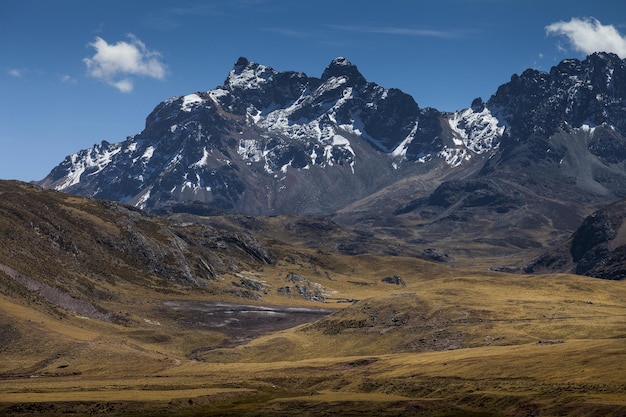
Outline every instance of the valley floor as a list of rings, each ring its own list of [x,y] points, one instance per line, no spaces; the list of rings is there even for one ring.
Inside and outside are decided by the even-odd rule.
[[[519,416],[543,415],[623,416],[626,411],[624,369],[626,346],[623,340],[572,340],[564,343],[501,347],[487,347],[452,351],[360,357],[324,358],[291,362],[221,364],[170,360],[158,371],[140,375],[76,375],[59,373],[35,378],[3,378],[0,382],[0,411],[4,415],[159,415],[185,416],[190,415],[260,416],[265,415],[312,415]]]
[[[126,320],[120,324],[74,315],[50,306],[0,294],[0,415],[13,416],[105,415],[110,416],[488,416],[626,416],[626,283],[568,275],[527,276],[481,271],[460,271],[413,259],[367,256],[325,259],[328,274],[307,270],[306,264],[297,271],[333,291],[324,303],[284,297],[268,289],[261,300],[243,300],[234,295],[203,293],[182,288],[170,293],[117,285],[118,297],[107,306]],[[272,289],[285,284],[284,264],[259,270],[254,278]],[[394,275],[404,278],[396,284],[385,283],[381,278]]]

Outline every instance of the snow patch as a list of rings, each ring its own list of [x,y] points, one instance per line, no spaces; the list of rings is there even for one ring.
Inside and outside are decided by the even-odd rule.
[[[591,124],[588,124],[586,123],[581,125],[580,130],[590,135],[592,137],[596,129],[596,127]]]
[[[151,159],[154,154],[155,149],[154,146],[149,146],[144,153],[140,159],[146,160],[144,161],[147,162]]]
[[[332,145],[335,146],[350,148],[350,144],[349,140],[342,136],[337,134],[335,134],[332,139]]]
[[[257,124],[262,118],[261,114],[263,113],[255,108],[253,106],[247,109],[247,115],[252,119],[253,123]]]
[[[390,154],[394,157],[405,157],[406,155],[407,149],[410,144],[414,138],[417,132],[419,124],[417,120],[413,128],[409,134]]]
[[[197,93],[190,94],[183,97],[183,102],[180,109],[186,112],[191,112],[192,109],[197,106],[202,104],[205,100],[201,98]]]
[[[445,160],[446,163],[452,167],[456,167],[460,165],[465,161],[469,161],[471,159],[471,155],[467,149],[461,148],[452,148],[444,147],[437,155]]]
[[[203,154],[202,158],[198,161],[191,165],[191,167],[198,168],[203,167],[208,165],[209,152],[208,151],[206,147],[204,147],[203,150]]]
[[[341,77],[335,77],[331,78],[318,87],[314,94],[318,96],[341,87],[343,85],[347,83],[347,78],[343,76]]]
[[[143,210],[145,207],[147,202],[150,197],[151,193],[151,188],[148,188],[144,193],[144,194],[140,196],[135,206]]]
[[[275,73],[271,68],[261,65],[249,65],[238,74],[236,73],[234,69],[230,71],[227,81],[227,85],[234,89],[238,88],[245,89],[257,89],[271,81]]]
[[[217,102],[218,99],[222,97],[228,96],[230,94],[228,90],[221,88],[217,88],[215,89],[208,92],[208,93],[211,98]]]
[[[243,159],[248,160],[252,162],[260,162],[265,155],[262,142],[256,140],[250,139],[243,139],[239,141],[239,145],[237,150],[238,154],[242,156]]]
[[[499,145],[499,141],[503,134],[505,127],[500,125],[499,120],[493,116],[488,108],[484,107],[481,111],[477,112],[470,108],[464,110],[460,112],[455,112],[448,121],[449,125],[453,132],[454,136],[453,140],[455,146],[463,146],[473,153],[479,154],[497,149]]]
[[[87,150],[74,154],[70,156],[71,167],[64,180],[61,184],[54,186],[55,190],[63,190],[79,183],[83,174],[88,170],[92,171],[87,175],[91,176],[99,173],[107,167],[112,161],[114,156],[118,154],[122,149],[121,144],[110,145],[110,144],[97,145]]]

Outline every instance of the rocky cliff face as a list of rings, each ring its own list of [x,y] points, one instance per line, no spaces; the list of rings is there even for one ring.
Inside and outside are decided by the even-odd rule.
[[[504,129],[482,103],[457,114],[446,114],[430,108],[420,109],[412,97],[396,89],[386,89],[365,80],[355,66],[343,57],[333,60],[319,79],[295,72],[283,72],[239,58],[222,86],[212,90],[171,98],[159,104],[147,118],[144,131],[121,142],[112,144],[105,142],[69,156],[41,182],[43,186],[82,195],[124,201],[144,209],[156,211],[186,206],[194,202],[205,203],[217,210],[229,210],[251,214],[328,213],[367,196],[409,174],[441,167],[445,170],[468,162],[474,156],[479,158],[491,155],[497,148]]]
[[[563,61],[548,73],[529,69],[519,76],[514,74],[509,83],[502,85],[487,103],[506,128],[497,157],[488,162],[483,169],[483,174],[505,174],[516,178],[523,177],[523,181],[544,183],[548,187],[534,187],[543,194],[550,192],[565,197],[571,193],[573,184],[577,192],[599,196],[607,196],[609,200],[626,195],[624,178],[626,158],[624,136],[626,132],[626,63],[613,54],[597,53],[582,61],[571,59]]]
[[[567,272],[607,279],[618,280],[626,279],[626,217],[626,200],[621,200],[595,212],[586,218],[570,239],[558,247],[545,253],[534,260],[523,269],[527,272]]]
[[[12,295],[34,293],[52,303],[79,314],[101,319],[114,319],[115,313],[103,313],[102,303],[117,298],[118,286],[135,285],[139,288],[159,288],[175,292],[177,288],[190,288],[207,291],[222,291],[239,296],[246,296],[224,279],[240,271],[253,271],[276,262],[276,257],[272,249],[241,228],[216,226],[151,216],[140,210],[117,202],[94,200],[54,192],[27,184],[11,181],[0,181],[0,228],[3,240],[0,249],[0,277],[2,293]]]
[[[144,131],[120,143],[102,143],[67,157],[40,184],[46,187],[92,197],[123,201],[150,212],[189,212],[199,214],[234,212],[250,215],[315,214],[334,216],[334,221],[368,228],[368,233],[387,233],[392,240],[401,235],[411,245],[422,243],[424,250],[471,251],[478,246],[488,253],[520,250],[542,250],[569,237],[591,212],[626,195],[626,62],[613,54],[596,53],[583,60],[567,59],[547,72],[527,70],[500,87],[489,100],[475,99],[468,108],[455,113],[444,113],[432,108],[420,108],[412,97],[396,89],[386,89],[366,80],[354,65],[344,58],[334,59],[319,78],[296,72],[283,72],[240,58],[219,88],[166,99],[147,117]]]

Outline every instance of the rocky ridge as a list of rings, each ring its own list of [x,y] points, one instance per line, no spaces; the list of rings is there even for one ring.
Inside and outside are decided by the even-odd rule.
[[[450,114],[418,106],[413,98],[397,89],[386,89],[366,80],[354,65],[344,58],[334,59],[319,78],[292,71],[281,72],[240,57],[222,85],[212,90],[170,98],[159,104],[146,120],[144,131],[119,143],[104,142],[70,156],[39,183],[45,187],[98,198],[118,200],[153,213],[188,213],[211,215],[228,212],[250,215],[320,215],[391,243],[388,247],[412,246],[417,252],[445,254],[444,260],[481,256],[537,256],[568,238],[591,212],[626,195],[626,63],[614,54],[596,53],[583,60],[566,59],[547,72],[526,70],[498,88],[488,100],[475,99],[469,108]],[[344,253],[361,253],[369,251],[357,240],[336,246]]]
[[[233,67],[223,85],[212,90],[171,98],[159,104],[147,118],[145,130],[118,143],[103,142],[69,156],[40,183],[45,187],[93,197],[122,201],[152,211],[195,202],[206,203],[215,209],[254,214],[330,213],[410,174],[440,167],[456,167],[476,157],[490,156],[497,148],[504,130],[483,103],[452,115],[429,108],[421,109],[412,97],[396,89],[385,89],[365,79],[354,65],[344,58],[334,59],[318,79],[296,72],[283,72],[240,58]]]
[[[606,279],[617,280],[626,279],[626,216],[626,200],[621,200],[593,213],[585,219],[581,225],[566,242],[536,258],[523,268],[526,273],[545,272],[566,272]]]

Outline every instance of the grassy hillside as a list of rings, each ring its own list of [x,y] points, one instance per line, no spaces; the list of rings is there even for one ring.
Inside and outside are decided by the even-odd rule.
[[[10,416],[59,415],[204,416],[314,415],[521,416],[620,416],[626,413],[626,282],[602,280],[572,275],[516,275],[491,272],[486,268],[453,267],[416,258],[380,254],[341,255],[330,246],[311,250],[317,229],[332,235],[332,224],[305,219],[221,217],[197,219],[151,217],[122,205],[78,198],[13,182],[0,182],[0,414]],[[354,237],[349,230],[339,229],[336,236]]]

